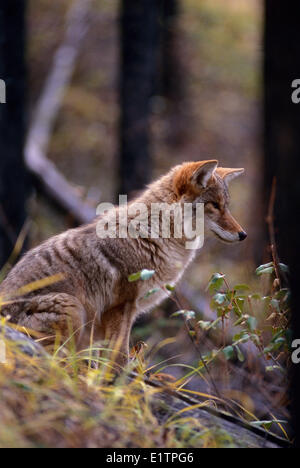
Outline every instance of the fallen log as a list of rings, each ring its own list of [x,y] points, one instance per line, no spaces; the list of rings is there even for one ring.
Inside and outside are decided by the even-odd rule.
[[[20,352],[25,354],[31,357],[46,357],[47,354],[43,347],[32,339],[21,332],[9,326],[0,323],[0,340],[12,342]]]
[[[146,384],[163,390],[156,396],[157,402],[153,409],[158,418],[162,420],[176,414],[178,411],[185,410],[186,417],[192,417],[198,419],[207,428],[221,431],[231,439],[235,447],[240,448],[291,448],[291,443],[290,441],[249,423],[233,415],[210,406],[204,405],[204,402],[176,391],[171,387],[166,386],[147,377],[144,378]]]

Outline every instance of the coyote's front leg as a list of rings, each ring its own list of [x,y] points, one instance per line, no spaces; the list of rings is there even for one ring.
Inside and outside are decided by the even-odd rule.
[[[125,305],[116,307],[105,312],[101,319],[101,327],[104,332],[105,341],[107,342],[108,349],[111,350],[110,355],[111,360],[115,363],[117,367],[116,371],[120,371],[123,367],[127,365],[129,357],[129,344],[130,334],[136,313],[136,309],[132,303],[126,303]]]

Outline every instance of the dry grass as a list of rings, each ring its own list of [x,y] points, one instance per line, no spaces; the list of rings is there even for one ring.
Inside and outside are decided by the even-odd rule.
[[[155,412],[155,395],[162,390],[147,386],[144,382],[142,364],[140,360],[135,362],[139,369],[138,375],[131,380],[126,373],[114,380],[110,371],[112,363],[104,358],[99,361],[99,369],[95,370],[86,363],[90,356],[89,352],[76,353],[72,350],[55,353],[48,357],[29,357],[20,352],[15,343],[6,341],[6,363],[1,364],[0,381],[1,398],[0,403],[0,447],[162,447],[166,448],[216,446],[228,445],[228,438],[223,439],[204,427],[199,420],[186,416],[186,412],[179,412],[168,417],[162,423]],[[174,388],[184,385],[181,378],[179,382],[168,383]]]

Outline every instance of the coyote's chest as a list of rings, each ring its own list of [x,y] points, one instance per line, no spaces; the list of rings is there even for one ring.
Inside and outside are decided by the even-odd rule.
[[[169,297],[174,286],[178,283],[189,263],[191,262],[195,255],[195,251],[185,251],[184,255],[177,252],[173,252],[171,248],[169,254],[163,264],[155,272],[155,273],[151,279],[147,281],[141,281],[138,288],[137,305],[142,312],[146,312],[156,305],[157,305],[165,299]]]

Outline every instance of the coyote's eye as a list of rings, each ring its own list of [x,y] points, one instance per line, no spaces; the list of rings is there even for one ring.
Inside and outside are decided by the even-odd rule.
[[[220,209],[220,205],[216,202],[212,202],[213,207],[216,209]]]

